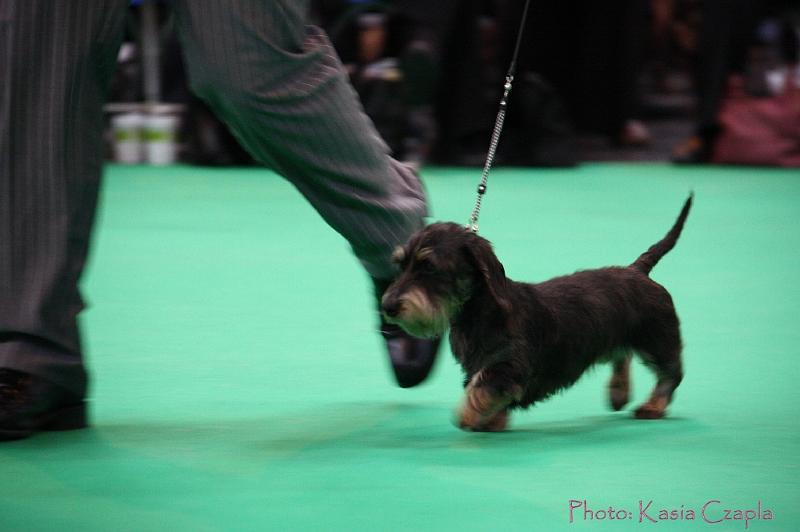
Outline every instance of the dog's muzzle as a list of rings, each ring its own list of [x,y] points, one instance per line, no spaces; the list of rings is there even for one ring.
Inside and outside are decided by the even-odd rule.
[[[432,305],[426,294],[420,288],[413,288],[400,294],[389,289],[381,300],[381,309],[386,320],[390,323],[397,324],[414,337],[429,338],[443,335],[449,324],[448,317],[439,309]]]

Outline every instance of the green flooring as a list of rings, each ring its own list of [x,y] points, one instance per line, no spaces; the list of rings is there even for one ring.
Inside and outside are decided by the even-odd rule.
[[[0,531],[433,530],[800,530],[800,400],[800,176],[797,172],[751,168],[681,168],[664,165],[603,164],[566,170],[498,169],[492,173],[481,219],[481,233],[492,241],[511,278],[537,281],[578,269],[630,262],[668,230],[690,189],[696,192],[695,204],[679,244],[655,269],[652,276],[671,290],[683,324],[686,375],[667,420],[644,422],[605,409],[606,367],[590,373],[569,391],[513,418],[510,433],[467,434],[452,427],[451,416],[460,394],[460,372],[448,351],[442,355],[429,382],[405,391],[394,387],[376,330],[368,283],[341,237],[331,232],[291,186],[266,170],[109,167],[104,187],[94,253],[84,285],[90,307],[83,320],[93,379],[93,429],[44,435],[0,446]],[[478,170],[429,168],[424,171],[435,219],[467,222],[479,176]],[[762,509],[762,520],[705,522],[700,509],[710,501],[705,518],[716,521],[728,510]],[[643,401],[654,379],[639,365],[634,372],[634,400]],[[569,501],[585,501],[590,510],[624,510],[622,521],[576,509],[570,524]],[[683,519],[653,523],[639,513],[640,502],[656,520],[661,508],[683,512]]]

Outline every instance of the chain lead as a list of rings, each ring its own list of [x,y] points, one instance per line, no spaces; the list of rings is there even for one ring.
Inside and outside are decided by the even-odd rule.
[[[477,188],[477,194],[476,203],[471,215],[467,228],[473,232],[478,232],[478,227],[477,222],[480,212],[483,197],[487,189],[488,176],[494,161],[502,130],[505,118],[507,106],[507,101],[512,87],[513,79],[513,74],[509,74],[506,78],[503,95],[492,135],[486,161],[483,169],[481,181]]]
[[[496,153],[503,127],[508,103],[508,98],[512,88],[518,55],[522,38],[524,27],[528,12],[530,0],[526,0],[519,30],[512,59],[505,80],[503,95],[499,104],[499,108],[491,138],[486,160],[483,170],[480,184],[478,185],[476,203],[466,228],[471,231],[477,233],[478,229],[478,220],[483,198],[486,192],[487,188],[488,175],[494,162]]]

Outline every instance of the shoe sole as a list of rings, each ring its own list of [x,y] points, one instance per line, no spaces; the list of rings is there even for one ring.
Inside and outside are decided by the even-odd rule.
[[[85,401],[78,404],[67,406],[45,413],[38,418],[32,427],[25,429],[12,430],[4,429],[0,429],[0,441],[5,441],[23,439],[28,437],[38,432],[47,431],[61,431],[76,430],[88,427],[88,419],[86,402]]]

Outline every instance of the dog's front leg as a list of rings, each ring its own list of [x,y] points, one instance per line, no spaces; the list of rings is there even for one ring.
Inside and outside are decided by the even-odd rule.
[[[521,399],[523,392],[523,387],[510,378],[508,369],[505,364],[502,364],[482,369],[472,377],[466,387],[464,400],[458,411],[457,418],[458,426],[464,430],[481,431],[501,431],[506,428],[508,417],[507,407]]]

